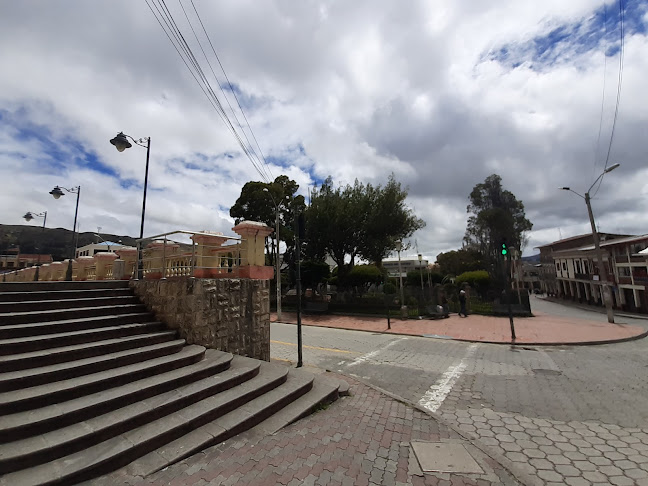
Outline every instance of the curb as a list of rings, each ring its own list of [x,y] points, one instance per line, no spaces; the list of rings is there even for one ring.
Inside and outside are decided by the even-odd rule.
[[[477,340],[461,338],[455,338],[448,336],[440,336],[425,334],[418,334],[388,331],[358,329],[342,327],[314,324],[302,323],[302,326],[314,327],[362,332],[377,333],[391,335],[401,335],[405,336],[447,340],[462,342],[514,346],[587,346],[611,344],[626,342],[642,339],[648,336],[648,330],[637,335],[615,339],[609,339],[598,341],[553,342],[523,342]],[[270,321],[270,323],[297,325],[297,322],[275,321]]]

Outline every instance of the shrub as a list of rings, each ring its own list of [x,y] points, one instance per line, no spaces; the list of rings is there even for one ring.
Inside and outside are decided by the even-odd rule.
[[[465,272],[459,275],[455,280],[455,284],[460,288],[463,284],[467,284],[476,289],[479,294],[483,295],[488,288],[490,284],[490,277],[487,271],[483,270]]]
[[[383,277],[379,268],[374,265],[355,265],[344,279],[344,285],[355,287],[362,287],[373,283],[377,284],[381,282]]]
[[[392,283],[388,282],[384,284],[383,288],[383,292],[388,295],[396,294],[397,290],[397,286]]]

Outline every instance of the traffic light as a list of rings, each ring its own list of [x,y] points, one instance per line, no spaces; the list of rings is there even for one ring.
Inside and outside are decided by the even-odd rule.
[[[501,244],[501,253],[503,256],[507,256],[508,254],[508,247],[505,241],[504,240]]]

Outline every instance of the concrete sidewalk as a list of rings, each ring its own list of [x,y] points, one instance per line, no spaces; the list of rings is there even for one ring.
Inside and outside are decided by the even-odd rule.
[[[451,339],[464,341],[503,344],[548,345],[601,344],[625,341],[645,337],[648,333],[643,327],[622,323],[611,324],[590,320],[552,316],[536,311],[534,317],[514,318],[516,340],[512,341],[509,317],[478,316],[474,314],[464,318],[452,313],[447,319],[409,319],[405,320],[391,319],[391,329],[389,329],[386,317],[349,316],[333,315],[302,315],[302,324],[307,325],[354,330]],[[281,323],[296,323],[297,318],[296,314],[283,312]],[[276,314],[271,314],[271,322],[277,321]]]

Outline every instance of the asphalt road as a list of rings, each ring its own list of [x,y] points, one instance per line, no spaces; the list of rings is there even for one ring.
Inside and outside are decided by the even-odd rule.
[[[303,353],[305,366],[333,370],[356,377],[416,403],[442,416],[508,462],[514,473],[527,484],[648,484],[648,344],[646,340],[595,346],[526,347],[467,343],[438,339],[399,336],[303,326]],[[296,325],[273,323],[271,329],[271,354],[274,359],[296,361]],[[533,297],[533,310],[564,316],[606,321],[606,315],[551,303]],[[623,319],[634,324],[648,326],[648,320]]]

